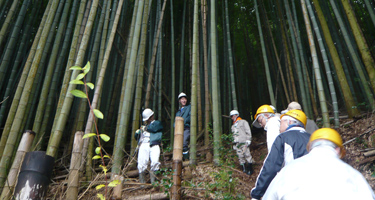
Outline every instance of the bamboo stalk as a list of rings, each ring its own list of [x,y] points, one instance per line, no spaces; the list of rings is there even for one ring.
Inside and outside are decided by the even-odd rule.
[[[72,200],[77,199],[78,195],[79,181],[79,170],[81,162],[82,155],[81,154],[83,144],[83,140],[82,138],[84,134],[82,131],[79,131],[75,133],[74,143],[71,160],[70,167],[70,171],[68,181],[68,186],[66,199],[70,199]]]
[[[33,131],[27,130],[23,135],[17,151],[16,155],[9,173],[6,181],[5,184],[3,191],[2,191],[0,199],[10,199],[12,196],[14,189],[16,185],[16,181],[18,177],[19,171],[21,167],[24,157],[27,152],[29,152],[31,145],[35,136],[35,134]]]
[[[184,119],[181,117],[176,117],[175,120],[175,134],[174,139],[173,160],[173,168],[172,166],[173,172],[173,185],[171,189],[171,198],[172,200],[181,199],[181,190],[180,192],[181,187],[181,183],[182,163],[182,157],[183,139]]]

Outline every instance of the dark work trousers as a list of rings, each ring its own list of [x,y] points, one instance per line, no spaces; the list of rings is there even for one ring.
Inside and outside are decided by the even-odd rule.
[[[188,147],[190,140],[190,127],[186,127],[184,128],[183,143],[183,151],[185,152],[189,150],[189,147]]]

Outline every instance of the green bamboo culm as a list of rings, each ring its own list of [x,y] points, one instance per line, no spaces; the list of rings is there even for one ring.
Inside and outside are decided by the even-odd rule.
[[[315,34],[318,41],[319,46],[322,56],[325,69],[327,77],[329,84],[330,93],[331,95],[334,114],[334,122],[335,128],[339,128],[339,115],[338,104],[332,76],[332,72],[331,72],[328,59],[322,37],[320,33],[320,31],[314,31]],[[305,10],[304,6],[306,6],[312,23],[314,28],[314,30],[319,30],[319,28],[310,3],[309,0],[306,0],[306,2],[302,2],[305,0],[301,0],[302,7],[303,11]],[[308,13],[304,14],[307,15],[307,14]]]
[[[192,63],[192,76],[191,97],[191,121],[190,128],[191,126],[190,144],[190,164],[192,165],[196,165],[196,153],[197,121],[197,107],[198,109],[197,102],[197,89],[198,75],[197,77],[198,69],[198,58],[199,60],[198,53],[199,37],[198,20],[198,0],[194,0],[194,7],[193,32],[193,36]]]
[[[182,27],[180,49],[180,65],[179,70],[180,68],[179,77],[179,92],[183,92],[184,91],[183,84],[184,61],[185,53],[184,55],[185,43],[185,28],[186,8],[187,0],[184,0],[183,16],[182,21]]]
[[[133,139],[136,131],[142,124],[143,123],[140,123],[142,117],[141,112],[142,86],[144,78],[145,56],[146,51],[147,31],[148,25],[147,27],[148,18],[150,13],[149,6],[150,6],[152,1],[149,2],[149,0],[145,0],[145,7],[143,13],[144,11],[142,22],[141,38],[140,42],[139,59],[139,65],[138,70],[136,87],[134,104],[133,117],[132,129],[131,146],[131,155],[133,155],[137,145],[137,141]]]
[[[254,0],[254,7],[256,14],[257,21],[259,34],[263,58],[266,76],[267,81],[268,91],[270,96],[270,100],[272,105],[276,106],[276,102],[274,96],[272,84],[272,81],[269,69],[268,60],[265,47],[263,35],[261,27],[259,13],[258,9],[257,0]]]
[[[69,92],[76,88],[76,84],[69,84],[63,104],[61,109],[61,113],[59,114],[55,128],[51,135],[48,145],[46,154],[55,157],[60,144],[60,143],[65,126],[67,119],[68,118],[73,101],[73,95]],[[84,32],[81,44],[80,45],[76,61],[74,66],[83,66],[85,55],[93,25],[99,1],[100,0],[94,0],[92,3],[88,20]],[[71,76],[72,81],[78,76],[79,70],[75,70]]]
[[[237,99],[235,83],[235,77],[233,61],[232,50],[231,40],[230,29],[229,21],[228,6],[228,0],[225,0],[225,15],[226,27],[227,45],[227,49],[229,57],[230,78],[230,82],[231,90],[230,92],[232,97],[232,103],[233,107],[232,109],[238,110]]]
[[[313,36],[310,23],[307,12],[306,6],[304,2],[304,0],[301,0],[302,8],[303,10],[305,23],[309,41],[311,54],[313,62],[313,66],[318,89],[318,92],[321,110],[322,114],[323,122],[323,127],[330,127],[329,114],[327,107],[326,100],[324,92],[323,84],[320,72],[318,59]]]
[[[334,0],[330,0],[331,5],[333,11],[335,15],[341,31],[348,48],[350,54],[353,60],[355,69],[357,71],[363,87],[365,91],[365,96],[366,96],[372,110],[375,110],[375,103],[373,95],[371,89],[368,84],[367,80],[363,71],[361,68],[360,60],[358,56],[356,54],[354,46],[353,46],[347,29],[342,18],[341,17],[340,13],[337,8],[336,3]],[[372,79],[371,83],[374,81]]]
[[[215,0],[211,0],[210,9],[211,9],[210,18],[211,19],[210,24],[211,49],[211,58],[212,80],[212,110],[213,120],[214,152],[214,160],[213,160],[215,165],[219,165],[220,163],[220,154],[219,150],[220,146],[220,138],[221,132],[220,134],[221,129],[220,124],[221,117],[219,114],[219,98],[218,89],[219,91],[218,82],[218,75],[217,52],[217,43],[216,36],[217,38],[216,17],[216,12],[215,5],[216,7],[216,2]]]
[[[359,25],[358,20],[356,19],[354,11],[352,7],[349,2],[349,1],[345,0],[341,0],[343,6],[348,20],[355,40],[359,51],[362,58],[363,64],[364,64],[369,77],[369,81],[372,88],[373,92],[375,92],[375,62],[372,56],[371,55],[371,50],[368,45],[363,35],[361,28]]]
[[[26,14],[28,5],[30,2],[30,0],[24,0],[22,4],[20,11],[18,14],[17,19],[15,23],[7,46],[0,65],[0,87],[1,89],[6,79],[4,78],[6,71],[7,67],[9,67],[11,60],[13,52],[14,52],[20,31],[23,22]],[[6,27],[4,23],[2,28]],[[1,38],[5,36],[0,36],[0,38]],[[0,44],[1,46],[1,42],[0,40]],[[13,3],[16,2],[15,0]],[[6,95],[5,98],[7,97]]]
[[[344,72],[342,64],[335,45],[332,39],[331,33],[330,33],[327,22],[324,16],[318,0],[313,0],[314,5],[317,15],[318,18],[321,25],[322,31],[323,34],[333,61],[336,72],[341,88],[342,89],[346,107],[346,109],[350,118],[354,116],[359,115],[360,113],[356,106],[355,101]],[[306,0],[308,9],[310,9],[311,5],[310,0]]]
[[[21,89],[23,87],[21,98],[19,99],[19,103],[15,112],[14,119],[11,126],[9,133],[9,137],[7,138],[5,147],[1,158],[0,165],[0,190],[3,188],[5,179],[6,179],[8,170],[11,165],[11,161],[13,152],[17,147],[16,143],[19,134],[22,134],[21,127],[25,113],[27,104],[29,99],[35,76],[38,70],[39,64],[49,31],[53,21],[54,15],[58,6],[58,2],[53,2],[50,7],[48,11],[48,16],[46,20],[45,25],[41,34],[41,38],[38,44],[38,48],[35,53],[29,72],[27,76],[25,84],[23,86],[19,85]]]
[[[307,109],[308,104],[307,102],[307,98],[306,91],[304,86],[304,82],[305,78],[303,76],[302,70],[301,57],[298,50],[297,37],[296,32],[298,31],[294,31],[293,27],[295,27],[295,23],[292,18],[289,4],[288,0],[284,0],[284,4],[287,14],[286,14],[288,21],[289,27],[289,31],[291,34],[291,38],[294,55],[296,63],[297,75],[299,83],[299,93],[301,96],[303,109],[307,116],[311,117],[312,116],[309,112],[310,109]]]
[[[170,144],[171,148],[173,146],[174,136],[174,124],[176,109],[176,85],[175,87],[176,82],[175,77],[176,79],[175,64],[175,58],[174,31],[173,9],[173,0],[170,0],[171,18],[171,120],[170,133],[171,131],[170,138]]]
[[[124,154],[123,150],[125,147],[125,138],[128,128],[130,117],[130,110],[132,106],[130,103],[132,95],[131,95],[134,88],[133,84],[134,82],[133,80],[135,72],[136,64],[136,59],[138,50],[138,46],[141,26],[144,6],[144,0],[139,0],[138,5],[135,23],[135,26],[130,57],[128,73],[126,82],[124,100],[122,107],[122,112],[121,116],[120,121],[124,122],[124,124],[120,124],[120,126],[116,135],[115,144],[113,152],[113,160],[114,160],[112,168],[112,173],[115,175],[119,175],[121,171],[121,168],[123,161],[122,159]]]
[[[6,16],[6,18],[0,30],[0,45],[5,41],[8,28],[11,23],[13,16],[14,15],[16,11],[16,7],[18,4],[19,0],[14,0]],[[0,73],[0,80],[1,80],[5,77],[1,75],[3,73]]]
[[[110,55],[118,24],[122,8],[123,0],[121,0],[116,11],[116,13],[113,25],[111,30],[109,39],[106,45],[106,50],[103,58],[103,62],[100,69],[97,80],[94,94],[91,106],[92,109],[97,109],[99,106],[100,97],[101,92],[102,92],[104,79],[107,68]],[[85,135],[86,134],[90,133],[93,128],[94,130],[94,121],[95,119],[93,113],[90,112],[88,118],[86,125],[85,131]],[[85,143],[86,145],[86,150],[88,145],[87,145],[89,141],[86,139]],[[84,162],[81,162],[82,166],[84,165]],[[87,156],[83,154],[84,158]]]

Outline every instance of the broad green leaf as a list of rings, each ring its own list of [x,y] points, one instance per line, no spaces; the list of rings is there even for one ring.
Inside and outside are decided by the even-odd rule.
[[[110,139],[111,138],[107,135],[105,134],[101,134],[99,135],[102,140],[106,142],[108,142]]]
[[[79,80],[74,80],[70,81],[70,84],[79,84],[83,85],[85,83],[83,81]]]
[[[105,158],[110,158],[110,156],[106,155],[102,156]]]
[[[103,194],[98,193],[97,196],[100,200],[105,200],[105,196],[104,198]]]
[[[119,180],[114,180],[108,184],[108,187],[115,187],[121,183],[121,181]]]
[[[96,154],[100,154],[101,147],[97,147],[95,150]]]
[[[103,113],[101,111],[97,109],[93,109],[94,115],[98,118],[103,119],[104,117]]]
[[[89,82],[85,84],[89,87],[91,87],[89,88],[93,90],[94,88],[94,84]]]
[[[82,70],[82,68],[78,66],[74,66],[69,68],[71,69],[69,70]]]
[[[76,90],[72,90],[71,93],[73,95],[76,97],[81,98],[87,98],[86,94],[82,91],[80,90],[74,89]]]
[[[102,188],[106,186],[103,184],[99,184],[101,185],[98,185],[94,188],[97,190],[101,189]]]
[[[86,74],[90,71],[91,66],[89,61],[82,70],[83,70],[85,75]]]
[[[91,159],[95,160],[93,159],[100,159],[102,157],[98,155],[96,155]]]
[[[83,139],[91,137],[96,136],[96,133],[88,133],[84,135],[82,139]]]
[[[80,74],[76,77],[76,80],[80,80],[86,75],[82,73]]]

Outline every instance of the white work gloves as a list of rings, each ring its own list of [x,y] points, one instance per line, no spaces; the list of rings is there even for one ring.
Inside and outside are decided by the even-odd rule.
[[[245,143],[247,146],[250,146],[251,142],[250,140],[246,140]]]
[[[146,126],[142,125],[140,128],[140,130],[145,131]]]

